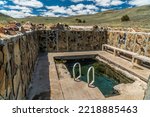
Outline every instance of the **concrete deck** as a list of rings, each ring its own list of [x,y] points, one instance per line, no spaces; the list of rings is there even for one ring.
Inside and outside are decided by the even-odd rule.
[[[43,95],[48,97],[43,99],[61,99],[65,100],[72,99],[106,99],[103,95],[97,88],[89,88],[86,83],[82,82],[76,82],[72,79],[71,79],[66,71],[61,70],[61,72],[59,74],[62,74],[58,77],[58,73],[60,70],[59,70],[60,66],[57,66],[57,70],[54,60],[54,57],[65,56],[76,56],[85,55],[87,56],[92,54],[93,55],[97,55],[101,58],[105,60],[111,64],[113,64],[118,67],[138,77],[145,82],[147,82],[150,74],[150,69],[140,66],[139,65],[140,69],[138,68],[133,68],[131,62],[121,58],[113,55],[107,52],[101,51],[90,51],[86,52],[71,52],[51,53],[47,53],[49,54],[43,56],[39,56],[39,59],[37,67],[34,74],[33,79],[37,79],[38,85],[35,85],[36,82],[32,81],[33,85],[29,92],[29,94],[30,96],[32,92],[32,97],[31,95],[29,99],[33,99],[33,95],[39,95],[43,92],[47,92],[47,90],[49,90],[49,94]],[[143,97],[143,93],[145,92],[142,92],[142,94],[140,93],[137,94],[132,97],[132,95],[127,96],[127,94],[122,96],[122,98],[115,96],[107,99],[142,99]],[[43,84],[43,82],[44,78],[42,79],[38,78],[39,73],[40,74],[44,76],[43,77],[47,76],[45,77],[50,81],[43,87],[49,87],[49,89],[39,89],[41,84]],[[45,61],[50,64],[46,67],[45,68],[45,64],[42,63]],[[46,71],[48,68],[48,74],[46,75],[44,71]],[[134,84],[135,88],[137,84],[142,85],[138,83],[140,82]],[[126,88],[127,89],[132,87],[130,86]],[[132,93],[137,93],[133,91]],[[139,97],[137,98],[136,97],[139,95]],[[38,91],[38,93],[36,92],[34,91]]]

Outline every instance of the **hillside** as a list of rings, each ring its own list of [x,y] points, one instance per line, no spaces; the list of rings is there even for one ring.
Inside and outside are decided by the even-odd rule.
[[[11,17],[3,14],[1,12],[0,14],[0,23],[7,23],[7,21],[10,21],[15,19]]]
[[[131,8],[120,10],[111,10],[91,15],[71,16],[73,17],[40,17],[42,16],[34,17],[29,17],[21,19],[16,19],[17,21],[22,22],[30,21],[34,23],[40,23],[51,24],[55,24],[59,22],[64,23],[71,25],[96,25],[109,26],[113,26],[118,27],[116,26],[131,27],[149,28],[150,28],[150,5],[146,5],[146,6],[137,7],[133,8]],[[125,22],[121,22],[121,20],[120,20],[123,15],[127,15],[126,14],[129,16],[131,21]],[[84,23],[77,23],[76,19],[79,19],[87,21]]]

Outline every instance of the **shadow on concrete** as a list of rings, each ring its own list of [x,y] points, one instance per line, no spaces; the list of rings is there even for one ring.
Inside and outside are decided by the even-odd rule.
[[[39,54],[35,67],[31,83],[29,87],[29,89],[27,93],[27,99],[30,100],[49,100],[51,96],[50,93],[50,87],[49,72],[49,66],[50,64],[48,60],[48,54],[46,53],[39,53]]]

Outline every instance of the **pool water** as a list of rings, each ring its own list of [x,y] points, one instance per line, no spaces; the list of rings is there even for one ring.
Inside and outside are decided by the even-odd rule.
[[[118,91],[117,91],[113,88],[114,86],[119,84],[119,80],[118,82],[117,80],[106,75],[102,73],[100,73],[99,69],[97,67],[93,67],[95,68],[95,79],[94,86],[98,88],[103,94],[106,97],[117,95],[119,95]],[[99,64],[98,61],[97,61],[94,59],[80,59],[76,60],[67,60],[67,62],[65,63],[67,67],[67,68],[73,77],[72,68],[73,70],[73,65],[77,62],[79,62],[81,65],[82,75],[80,79],[82,81],[87,82],[87,72],[89,68],[89,67],[94,66]],[[76,67],[75,72],[76,76],[80,75],[79,74],[79,70],[78,67]],[[90,78],[92,77],[92,73],[90,71]]]

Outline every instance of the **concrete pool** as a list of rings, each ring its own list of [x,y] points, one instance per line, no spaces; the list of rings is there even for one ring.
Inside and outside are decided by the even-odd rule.
[[[113,88],[115,86],[122,83],[132,83],[135,81],[132,79],[128,78],[124,75],[118,72],[118,73],[109,66],[106,64],[97,60],[94,58],[87,58],[83,59],[77,58],[79,59],[73,59],[63,60],[57,59],[56,62],[58,64],[62,62],[63,64],[64,62],[66,66],[69,72],[70,72],[71,78],[73,78],[73,67],[76,62],[80,63],[81,67],[81,75],[80,80],[87,83],[87,75],[88,69],[92,66],[94,67],[95,71],[95,82],[92,84],[100,90],[105,97],[116,96],[114,95],[119,95],[119,92]],[[79,70],[76,66],[75,71],[76,76],[80,75],[79,74]],[[90,80],[92,79],[92,75],[90,71]]]

